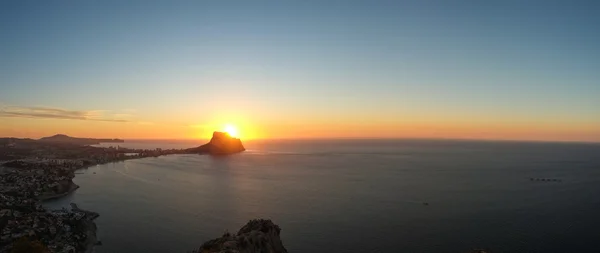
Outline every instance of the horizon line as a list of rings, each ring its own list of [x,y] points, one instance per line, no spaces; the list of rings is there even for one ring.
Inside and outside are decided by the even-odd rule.
[[[529,143],[562,143],[585,144],[600,144],[600,141],[563,140],[551,140],[529,139],[505,139],[483,138],[463,138],[441,137],[304,137],[292,138],[288,137],[284,138],[279,138],[275,137],[271,138],[252,138],[244,139],[242,136],[241,140],[249,142],[256,141],[316,141],[337,140],[341,141],[346,140],[409,140],[432,141],[452,141],[475,142],[506,142]],[[65,134],[70,137],[77,138],[102,139],[118,139],[126,142],[129,141],[203,141],[212,139],[210,138],[134,138],[112,137],[78,137]],[[23,139],[38,140],[47,136],[37,138],[25,137],[3,136],[0,139],[12,138],[19,139]]]
[[[590,141],[568,140],[548,140],[526,139],[502,139],[480,138],[466,138],[424,137],[302,137],[298,138],[248,138],[250,139],[239,138],[243,141],[251,142],[254,141],[321,141],[336,140],[340,141],[349,140],[395,140],[407,140],[430,141],[452,141],[475,142],[506,142],[529,143],[562,143],[585,144],[600,144],[600,141]],[[127,141],[193,141],[197,140],[199,141],[210,140],[210,138],[136,138],[126,139],[118,138]]]

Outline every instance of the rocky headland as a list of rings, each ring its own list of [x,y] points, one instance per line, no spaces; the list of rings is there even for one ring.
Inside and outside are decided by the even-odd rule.
[[[280,237],[281,228],[270,220],[256,219],[255,220],[251,220],[239,230],[236,234],[226,233],[222,236],[218,238],[210,240],[201,245],[199,249],[192,252],[195,253],[288,253],[283,244]]]
[[[280,235],[281,230],[279,226],[275,224],[270,220],[262,219],[255,219],[250,221],[245,225],[235,234],[227,232],[220,237],[205,242],[197,249],[189,253],[287,253],[287,251],[283,245]],[[464,252],[466,253],[491,253],[486,249],[475,249]]]
[[[48,193],[37,196],[37,199],[43,201],[60,198],[64,196],[66,196],[73,192],[79,188],[80,187],[71,180],[73,179],[69,180],[64,180],[56,183],[57,185],[56,190],[53,192]]]
[[[228,133],[215,131],[209,143],[197,147],[184,150],[188,153],[208,154],[215,155],[227,155],[241,152],[246,151],[240,139],[230,136]]]

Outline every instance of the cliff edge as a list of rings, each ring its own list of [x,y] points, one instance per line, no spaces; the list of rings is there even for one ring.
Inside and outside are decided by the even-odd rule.
[[[191,153],[207,154],[220,155],[225,155],[237,153],[244,151],[246,151],[240,139],[232,137],[228,133],[222,132],[214,132],[210,142],[201,146],[194,148],[187,149],[186,152]]]
[[[221,237],[206,242],[198,249],[192,252],[197,253],[287,253],[287,252],[280,238],[280,227],[275,224],[270,220],[258,219],[251,220],[235,234],[226,233]]]

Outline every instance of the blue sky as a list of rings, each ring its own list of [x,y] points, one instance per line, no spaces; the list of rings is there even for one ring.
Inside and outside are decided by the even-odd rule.
[[[600,3],[594,1],[428,1],[15,1],[0,3],[0,105],[23,107],[37,106],[75,110],[135,111],[136,120],[170,122],[193,122],[176,112],[185,111],[187,116],[203,121],[203,117],[221,109],[256,115],[261,120],[275,122],[291,114],[313,120],[372,117],[393,118],[420,118],[425,121],[441,120],[445,123],[471,119],[507,123],[520,119],[547,124],[570,122],[577,126],[600,127]]]

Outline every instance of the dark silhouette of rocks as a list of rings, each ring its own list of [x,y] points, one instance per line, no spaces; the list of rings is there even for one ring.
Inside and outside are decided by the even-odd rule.
[[[240,139],[232,137],[228,133],[222,132],[214,132],[210,142],[201,146],[194,148],[187,149],[186,152],[191,153],[207,154],[218,155],[225,155],[237,153],[245,151],[245,149]]]
[[[270,220],[258,219],[254,220],[251,220],[235,234],[225,233],[222,237],[207,241],[198,249],[192,252],[197,253],[288,253],[283,244],[280,237],[280,227],[275,224]]]
[[[543,178],[530,178],[530,181],[534,181],[551,182],[562,182],[562,180],[560,179]]]
[[[82,138],[72,137],[62,134],[58,134],[53,136],[40,138],[39,141],[43,142],[64,143],[79,145],[91,145],[103,143],[123,143],[124,141],[125,140],[115,139],[102,139],[86,138]]]

